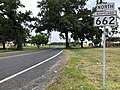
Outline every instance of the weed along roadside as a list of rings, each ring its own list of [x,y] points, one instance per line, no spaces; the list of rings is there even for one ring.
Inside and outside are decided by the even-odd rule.
[[[56,78],[52,84],[48,85],[48,87],[44,90],[102,90],[102,48],[96,48],[82,49],[76,48],[78,49],[67,49],[64,51],[68,58],[67,57],[66,63],[62,70],[61,69],[60,75]],[[107,48],[106,51],[106,86],[106,90],[120,90],[120,64],[119,60],[120,60],[119,54],[120,52],[120,48]]]

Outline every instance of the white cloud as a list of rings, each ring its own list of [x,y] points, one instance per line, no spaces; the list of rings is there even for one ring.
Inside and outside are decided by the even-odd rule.
[[[94,8],[96,4],[96,0],[88,0],[85,7],[91,9],[93,6]]]
[[[37,7],[37,1],[39,0],[20,0],[23,5],[25,5],[25,8],[20,8],[19,10],[23,11],[24,12],[26,10],[31,10],[32,11],[34,16],[38,16],[37,15],[39,11],[39,9]]]

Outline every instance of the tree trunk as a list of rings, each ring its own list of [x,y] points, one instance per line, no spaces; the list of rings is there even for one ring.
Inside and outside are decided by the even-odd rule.
[[[5,44],[5,42],[2,42],[3,48],[4,49],[6,49]]]
[[[18,43],[17,46],[17,50],[22,50],[23,49],[22,44],[23,43]]]
[[[22,50],[23,49],[22,44],[22,38],[19,34],[18,36],[17,41],[17,50]]]
[[[81,48],[83,48],[83,40],[81,40]]]
[[[41,45],[37,44],[37,47],[40,48],[40,46]]]
[[[66,42],[66,48],[70,47],[69,46],[68,37],[68,31],[65,32]]]

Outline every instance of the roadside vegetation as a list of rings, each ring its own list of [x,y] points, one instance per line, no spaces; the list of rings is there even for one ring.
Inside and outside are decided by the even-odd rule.
[[[24,46],[22,50],[16,50],[16,49],[13,45],[12,47],[8,46],[7,45],[6,49],[2,49],[2,46],[0,46],[0,53],[13,52],[17,51],[21,51],[34,50],[40,50],[40,49],[48,47],[49,46],[43,46],[39,48],[36,46]]]
[[[34,50],[39,50],[47,48],[55,48],[61,46],[59,45],[41,45],[38,49],[37,45],[33,46],[35,45],[29,46],[26,45],[25,47],[24,45],[22,50],[17,50],[15,46],[6,46],[6,49],[3,49],[1,45],[0,48],[0,55],[1,53],[12,52],[21,51]]]
[[[67,57],[66,63],[62,70],[61,70],[60,74],[53,83],[48,86],[45,90],[102,90],[102,48],[87,48],[83,49],[76,48],[72,49],[64,49],[65,57]],[[107,48],[106,51],[106,90],[120,90],[120,58],[119,56],[120,52],[120,48]]]

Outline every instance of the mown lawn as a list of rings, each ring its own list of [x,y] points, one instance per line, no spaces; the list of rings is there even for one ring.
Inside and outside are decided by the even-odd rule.
[[[59,77],[51,84],[45,89],[48,90],[102,90],[102,60],[102,48],[91,48],[81,49],[78,48],[74,49],[68,49],[64,50],[65,56],[67,55],[67,59],[68,58],[65,65],[61,71]],[[107,48],[106,51],[106,90],[120,90],[120,48]]]

